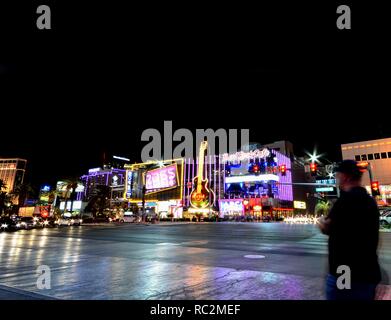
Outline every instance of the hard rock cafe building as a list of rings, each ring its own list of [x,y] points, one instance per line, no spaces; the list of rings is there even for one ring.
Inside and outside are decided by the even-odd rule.
[[[197,214],[208,216],[218,214],[220,218],[227,219],[243,216],[261,217],[267,215],[274,219],[286,216],[293,212],[293,198],[291,164],[290,158],[283,154],[267,148],[262,148],[245,152],[217,155],[205,155],[203,160],[186,158],[161,161],[154,161],[129,165],[126,168],[124,197],[131,205],[141,207],[144,193],[145,208],[161,215],[161,217],[170,216],[176,218],[188,217]],[[196,206],[193,194],[199,191],[197,187],[201,188],[201,184],[196,183],[195,178],[202,182],[204,201],[208,205]]]
[[[208,179],[209,193],[212,205],[201,210],[206,216],[213,210],[218,211],[219,218],[233,218],[237,216],[246,216],[261,217],[267,215],[273,218],[284,217],[293,211],[293,199],[291,167],[291,162],[288,157],[276,151],[266,148],[243,152],[239,152],[231,154],[225,154],[218,156],[206,156],[203,172],[203,177]],[[197,173],[198,162],[191,159],[186,159],[183,194],[184,206],[195,213],[201,209],[193,208],[190,200],[191,192],[196,188],[192,182]]]

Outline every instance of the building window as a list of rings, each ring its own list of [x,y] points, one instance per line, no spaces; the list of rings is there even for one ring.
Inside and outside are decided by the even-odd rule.
[[[374,157],[376,160],[380,159],[380,154],[379,153],[375,153],[374,156]]]
[[[366,161],[367,159],[367,155],[365,154],[363,155],[361,155],[361,159],[362,161]]]
[[[355,155],[355,160],[357,161],[361,161],[360,155]]]
[[[374,155],[372,154],[368,154],[368,160],[373,160],[374,159]]]
[[[382,152],[381,154],[381,158],[384,159],[388,158],[387,157],[387,153],[386,152]]]
[[[388,152],[388,158],[390,158],[391,160],[391,152]]]

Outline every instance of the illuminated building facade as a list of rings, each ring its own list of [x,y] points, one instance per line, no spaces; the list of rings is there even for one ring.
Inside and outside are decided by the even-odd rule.
[[[58,181],[56,184],[56,189],[55,200],[54,198],[52,209],[59,208],[63,212],[70,211],[75,213],[80,212],[84,209],[83,204],[83,197],[85,188],[82,183],[78,183],[74,193],[73,194],[73,189],[69,188],[69,183],[65,181]],[[51,210],[51,214],[53,214],[53,210]]]
[[[293,193],[292,182],[291,161],[289,157],[279,152],[266,148],[250,150],[247,152],[239,152],[231,154],[225,154],[217,156],[206,156],[206,161],[203,170],[203,176],[208,179],[209,187],[213,192],[215,196],[215,201],[212,207],[218,209],[221,215],[261,215],[266,214],[277,217],[293,211]],[[190,199],[190,195],[194,187],[192,182],[198,171],[198,159],[195,161],[190,158],[186,160],[183,194],[184,202],[184,207],[191,207]]]
[[[15,158],[10,158],[6,159],[4,158],[0,158],[0,179],[5,183],[6,187],[4,191],[8,193],[12,193],[15,188],[19,185],[23,183],[27,164],[27,160],[23,159]]]
[[[358,161],[364,161],[369,163],[371,168],[373,180],[378,182],[381,196],[380,195],[379,205],[391,205],[391,138],[384,139],[382,139],[342,144],[341,147],[343,160],[350,159]],[[363,184],[370,193],[370,183],[369,174],[365,173],[363,177]]]
[[[112,201],[116,202],[120,202],[124,200],[123,197],[125,185],[125,180],[126,170],[124,169],[109,168],[94,168],[89,170],[88,174],[81,177],[81,180],[84,186],[84,191],[81,196],[83,200],[88,201],[95,192],[98,185],[102,185],[110,187],[111,197]]]
[[[239,215],[250,215],[257,216],[268,215],[274,218],[285,216],[293,212],[292,162],[289,156],[268,148],[253,149],[254,147],[247,152],[240,152],[231,154],[213,155],[204,155],[200,163],[200,157],[148,162],[126,165],[125,184],[123,197],[127,202],[141,208],[144,188],[145,207],[157,213],[172,213],[173,208],[180,208],[193,213],[201,213],[206,215],[219,212],[220,216]],[[208,206],[197,208],[192,201],[192,195],[197,188],[196,181],[202,179],[206,191]]]
[[[160,217],[165,218],[170,215],[175,218],[182,218],[183,202],[183,195],[184,159],[171,159],[173,160],[153,161],[126,165],[125,182],[123,197],[128,202],[130,206],[138,210],[142,208],[144,198],[145,203],[145,207],[147,214],[157,213]]]

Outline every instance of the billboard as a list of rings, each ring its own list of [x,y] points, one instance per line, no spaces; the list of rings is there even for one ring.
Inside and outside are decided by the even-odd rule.
[[[134,171],[128,170],[126,171],[125,186],[125,198],[128,199],[132,198],[133,194],[133,190],[134,178],[135,174]]]
[[[35,207],[31,206],[32,207],[20,207],[19,210],[19,216],[22,217],[26,217],[24,216],[31,217],[32,217],[34,212]]]
[[[150,192],[155,190],[159,190],[171,188],[174,188],[178,186],[177,165],[173,164],[168,166],[148,171],[145,177],[145,182],[146,190]]]
[[[240,215],[244,214],[244,208],[243,199],[222,199],[220,200],[219,201],[219,208],[220,216],[229,215],[235,215],[239,214]]]

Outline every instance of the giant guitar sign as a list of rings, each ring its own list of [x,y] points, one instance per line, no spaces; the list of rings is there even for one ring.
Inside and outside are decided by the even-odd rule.
[[[215,195],[213,191],[209,189],[208,184],[208,179],[203,177],[205,152],[207,148],[207,141],[202,141],[200,147],[198,169],[198,173],[196,177],[194,177],[193,184],[193,189],[190,195],[190,203],[193,208],[202,209],[207,207],[212,206],[215,200]]]

